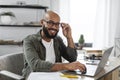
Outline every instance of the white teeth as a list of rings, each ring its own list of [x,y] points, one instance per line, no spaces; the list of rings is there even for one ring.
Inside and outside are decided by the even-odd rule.
[[[56,32],[52,30],[51,32],[53,33]]]

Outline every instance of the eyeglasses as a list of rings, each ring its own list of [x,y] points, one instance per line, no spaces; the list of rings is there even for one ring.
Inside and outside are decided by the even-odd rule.
[[[49,25],[50,27],[55,25],[55,26],[59,27],[60,23],[59,22],[55,22],[51,20],[47,21],[48,20],[43,20],[47,23],[48,27]]]

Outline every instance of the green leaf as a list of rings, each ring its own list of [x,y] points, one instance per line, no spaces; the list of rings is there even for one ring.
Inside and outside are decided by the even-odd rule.
[[[0,16],[5,16],[6,15],[10,16],[15,17],[14,13],[12,12],[2,12],[1,14],[0,12]]]

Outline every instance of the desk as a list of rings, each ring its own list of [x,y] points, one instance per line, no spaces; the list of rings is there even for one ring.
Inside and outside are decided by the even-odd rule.
[[[81,75],[78,79],[74,79],[72,78],[73,79],[69,78],[66,80],[120,80],[118,79],[119,75],[118,77],[119,73],[120,61],[118,58],[112,57],[109,59],[110,64],[105,67],[104,70],[103,70],[98,74],[94,77],[82,76]],[[32,77],[33,75],[28,76],[34,79],[29,79],[32,80],[37,80],[36,77]],[[39,77],[39,76],[38,75],[38,77]],[[46,75],[46,77],[47,77],[47,76]]]
[[[114,57],[110,57],[109,60],[109,65],[108,65],[103,69],[105,70],[103,70],[98,74],[94,77],[91,77],[89,80],[119,80],[119,74],[120,60],[119,59]],[[84,77],[86,77],[85,75]],[[92,78],[93,79],[91,79],[91,78]],[[86,80],[86,79],[85,78],[85,80]]]

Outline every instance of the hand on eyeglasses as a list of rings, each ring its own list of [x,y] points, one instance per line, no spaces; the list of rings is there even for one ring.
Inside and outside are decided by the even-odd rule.
[[[61,23],[62,30],[63,34],[66,38],[71,38],[71,29],[69,25],[70,24],[65,23]]]

